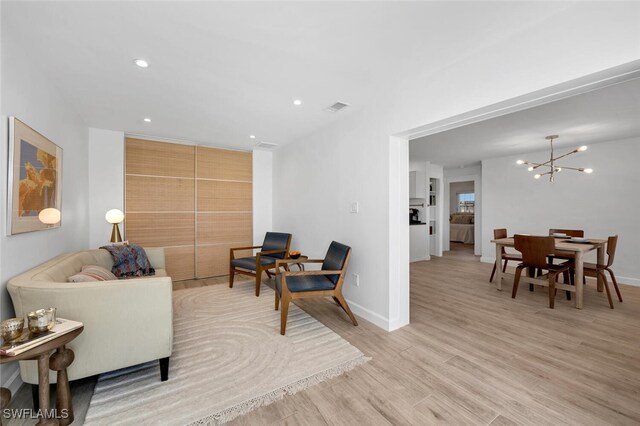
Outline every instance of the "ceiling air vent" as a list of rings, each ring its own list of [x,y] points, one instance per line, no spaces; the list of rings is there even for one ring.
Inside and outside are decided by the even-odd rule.
[[[332,105],[326,108],[325,111],[331,112],[334,113],[338,112],[345,108],[349,106],[348,104],[341,102],[337,102]]]
[[[277,144],[261,141],[262,142],[258,142],[255,146],[255,148],[264,149],[273,149],[277,147]]]

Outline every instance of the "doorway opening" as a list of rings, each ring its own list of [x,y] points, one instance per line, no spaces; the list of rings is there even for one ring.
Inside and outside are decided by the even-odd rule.
[[[451,251],[473,253],[475,220],[474,208],[475,202],[474,181],[464,181],[460,182],[449,182],[449,197],[450,201],[449,206],[449,239]]]
[[[406,218],[409,195],[409,141],[457,128],[569,98],[640,77],[640,60],[639,60],[562,83],[438,121],[391,135],[389,139],[389,213],[388,217],[389,229],[389,312],[388,330],[394,330],[409,323],[409,261],[410,257],[409,222]],[[480,172],[474,186],[474,212],[476,224],[482,220],[483,210],[480,205],[482,195],[480,181],[483,173]],[[475,241],[490,240],[490,230],[487,224],[482,231],[478,225],[475,230]],[[448,234],[443,240],[443,249],[449,245]],[[492,263],[491,253],[487,252],[485,262]],[[467,168],[469,163],[458,162],[461,168]],[[449,233],[448,227],[440,225],[444,232]],[[445,189],[449,186],[445,175],[444,179]],[[449,200],[445,196],[443,202],[448,204]],[[426,158],[426,162],[438,159]]]

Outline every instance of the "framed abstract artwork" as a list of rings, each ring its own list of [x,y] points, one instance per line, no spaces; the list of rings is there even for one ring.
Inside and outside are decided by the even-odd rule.
[[[9,117],[9,158],[7,232],[10,235],[59,227],[60,221],[54,224],[46,224],[40,220],[39,215],[43,210],[48,209],[45,214],[56,208],[57,212],[61,211],[62,163],[62,149],[45,137],[15,117]]]

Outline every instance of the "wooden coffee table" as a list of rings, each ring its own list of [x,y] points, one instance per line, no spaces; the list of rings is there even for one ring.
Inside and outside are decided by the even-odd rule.
[[[0,364],[17,361],[32,360],[37,360],[38,366],[38,390],[39,408],[44,415],[36,425],[55,425],[66,426],[73,422],[74,417],[67,373],[67,368],[74,360],[73,350],[65,348],[65,345],[73,340],[84,330],[82,326],[15,356],[6,356],[0,355]],[[50,368],[57,371],[57,384],[56,413],[59,418],[50,418],[49,373]],[[56,352],[50,355],[52,351]]]

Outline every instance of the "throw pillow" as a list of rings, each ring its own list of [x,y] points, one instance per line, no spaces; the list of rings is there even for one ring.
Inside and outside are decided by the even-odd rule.
[[[121,278],[136,276],[154,275],[155,271],[151,265],[143,248],[138,245],[130,244],[132,245],[103,246],[99,248],[109,251],[112,256],[114,263],[112,270],[116,277]]]
[[[95,275],[101,277],[103,281],[117,280],[117,278],[112,272],[101,266],[97,265],[87,265],[82,267],[82,272],[84,272]]]
[[[70,282],[79,283],[90,282],[105,281],[104,279],[97,275],[91,274],[93,273],[84,272],[80,272],[68,278],[69,283]]]

